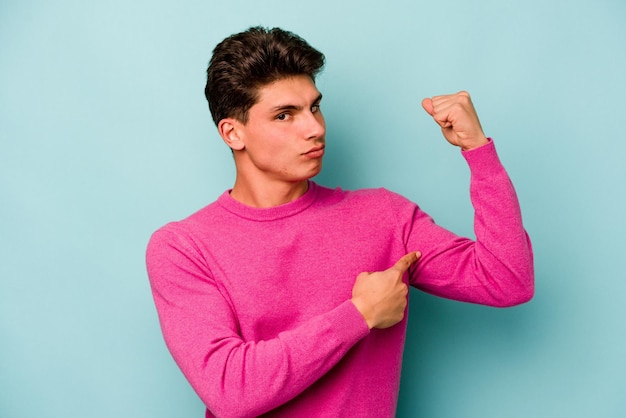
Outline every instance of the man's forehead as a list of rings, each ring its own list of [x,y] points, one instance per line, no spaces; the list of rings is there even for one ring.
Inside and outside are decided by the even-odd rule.
[[[321,95],[314,82],[308,76],[299,76],[281,79],[260,88],[259,91],[257,103],[266,106],[273,107],[292,106],[307,105],[319,99]]]

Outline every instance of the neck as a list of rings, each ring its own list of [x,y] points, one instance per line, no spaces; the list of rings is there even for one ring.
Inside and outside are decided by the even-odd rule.
[[[304,180],[291,183],[282,182],[253,184],[242,180],[238,177],[230,193],[231,197],[240,202],[248,206],[260,208],[267,208],[277,206],[291,202],[299,198],[308,190],[308,180]]]

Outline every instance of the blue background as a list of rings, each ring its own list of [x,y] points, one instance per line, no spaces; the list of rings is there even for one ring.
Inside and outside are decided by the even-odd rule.
[[[413,291],[398,417],[626,417],[625,249],[626,113],[626,4],[621,0],[557,1],[320,1],[309,3],[266,1],[137,1],[3,0],[0,7],[0,417],[202,417],[203,407],[169,356],[161,337],[144,267],[144,249],[151,232],[168,221],[182,218],[214,199],[234,181],[233,159],[213,127],[203,94],[205,68],[214,45],[224,37],[253,25],[280,26],[298,33],[327,55],[327,68],[318,81],[328,126],[328,152],[319,183],[353,188],[385,186],[416,201],[441,224],[461,234],[472,235],[472,212],[468,196],[468,170],[458,150],[447,144],[420,105],[421,98],[465,89],[471,92],[486,133],[495,138],[500,156],[515,183],[536,254],[536,296],[529,305],[503,310],[446,301]]]

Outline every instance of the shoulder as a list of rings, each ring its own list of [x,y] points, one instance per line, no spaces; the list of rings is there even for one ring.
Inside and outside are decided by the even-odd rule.
[[[190,248],[194,246],[194,235],[203,228],[210,228],[210,225],[217,222],[219,217],[220,207],[217,200],[179,220],[169,222],[159,228],[151,234],[148,245],[148,251],[152,248],[165,246],[181,248],[184,247]]]
[[[384,187],[377,188],[369,188],[359,189],[347,192],[347,198],[361,203],[364,202],[376,206],[381,206],[386,207],[390,205],[397,205],[410,204],[411,202],[405,197]]]
[[[340,208],[347,209],[354,209],[364,213],[396,212],[406,210],[412,210],[418,206],[402,195],[382,187],[378,188],[367,188],[351,190],[345,190],[338,187],[333,189],[321,186],[317,186],[319,189],[319,201],[326,206],[335,205]]]
[[[405,199],[401,195],[382,187],[375,188],[349,189],[344,189],[340,187],[332,188],[313,183],[315,188],[317,189],[318,196],[323,199],[334,198],[347,199],[362,199],[383,198],[387,197],[392,198],[398,198]]]

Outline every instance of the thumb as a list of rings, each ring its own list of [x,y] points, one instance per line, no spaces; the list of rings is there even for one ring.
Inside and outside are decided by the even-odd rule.
[[[429,115],[433,116],[434,112],[434,107],[432,99],[428,98],[424,98],[421,103],[423,108]]]
[[[416,262],[421,255],[421,252],[412,252],[407,254],[400,258],[392,268],[397,270],[402,273],[406,272],[411,265]]]

